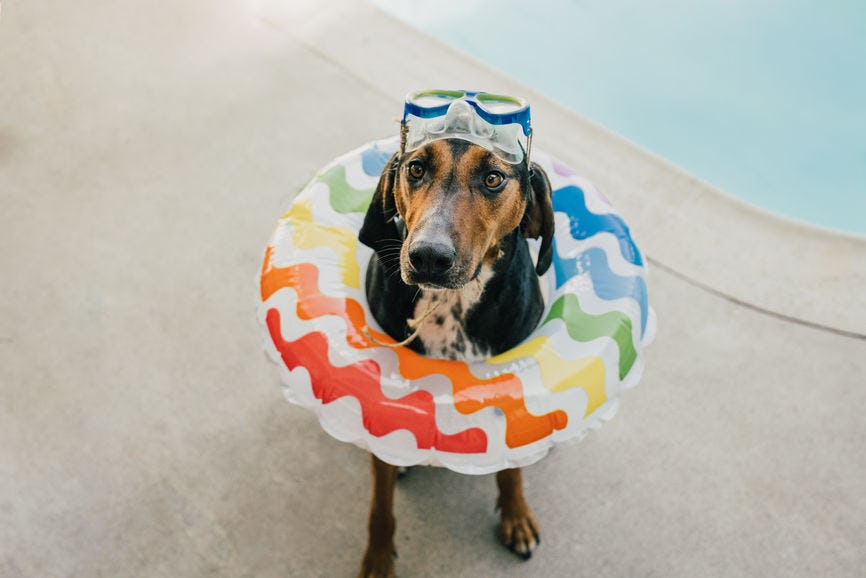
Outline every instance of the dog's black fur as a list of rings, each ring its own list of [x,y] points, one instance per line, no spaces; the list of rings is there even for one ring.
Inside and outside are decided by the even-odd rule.
[[[536,275],[543,275],[551,265],[553,225],[550,183],[544,171],[534,163],[529,170],[524,162],[513,166],[514,176],[518,181],[527,206],[519,228],[511,231],[501,240],[502,256],[493,264],[494,275],[487,283],[481,300],[470,310],[464,313],[464,330],[468,339],[492,355],[504,352],[518,344],[537,327],[544,305]],[[406,321],[414,317],[418,287],[405,284],[389,262],[388,252],[407,237],[405,227],[397,214],[392,190],[402,166],[395,154],[386,165],[359,234],[359,240],[376,251],[370,261],[366,279],[366,292],[373,315],[384,331],[397,340],[405,339],[411,331]],[[527,244],[522,237],[540,237],[542,240],[537,265],[533,265]],[[465,141],[450,141],[451,149],[456,153],[467,146]],[[408,346],[422,354],[426,353],[420,340],[414,340]]]

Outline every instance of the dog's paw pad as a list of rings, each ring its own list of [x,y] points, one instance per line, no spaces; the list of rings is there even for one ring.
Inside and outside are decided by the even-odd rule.
[[[531,513],[527,510],[521,513],[509,514],[503,513],[499,529],[499,536],[500,542],[516,554],[525,560],[530,559],[535,549],[540,543],[540,536],[537,523]]]

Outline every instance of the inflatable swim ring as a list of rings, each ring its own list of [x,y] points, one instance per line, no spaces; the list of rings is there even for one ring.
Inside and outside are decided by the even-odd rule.
[[[339,440],[352,442],[394,465],[436,464],[462,473],[481,474],[527,465],[541,459],[554,444],[579,439],[614,415],[621,392],[638,383],[644,366],[642,348],[653,339],[656,317],[648,304],[645,263],[624,222],[596,189],[555,158],[533,149],[533,159],[543,167],[551,180],[556,224],[553,265],[542,281],[547,285],[546,308],[539,326],[522,344],[505,353],[476,363],[426,358],[405,347],[389,348],[375,342],[395,342],[378,327],[368,308],[363,282],[372,250],[357,241],[357,233],[385,163],[398,148],[397,138],[367,144],[334,160],[300,191],[287,213],[281,217],[266,250],[260,279],[261,301],[257,315],[266,333],[266,350],[280,368],[286,397],[292,402],[315,411],[324,430]]]

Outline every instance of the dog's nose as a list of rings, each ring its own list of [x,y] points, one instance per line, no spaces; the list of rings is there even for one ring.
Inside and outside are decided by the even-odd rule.
[[[444,273],[451,268],[455,261],[456,255],[456,251],[453,246],[442,243],[434,242],[419,241],[411,244],[409,251],[409,260],[413,268],[419,273],[429,275],[438,275]]]

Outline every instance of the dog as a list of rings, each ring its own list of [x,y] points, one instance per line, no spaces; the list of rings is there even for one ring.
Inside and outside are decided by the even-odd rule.
[[[359,240],[374,250],[366,276],[366,291],[372,314],[387,334],[423,355],[471,362],[499,354],[519,344],[538,326],[544,305],[538,279],[551,265],[554,224],[549,180],[541,168],[527,161],[509,165],[483,146],[454,137],[431,141],[412,152],[395,154],[386,164],[359,233]],[[365,578],[393,576],[395,518],[392,511],[394,486],[399,469],[372,456],[373,494],[368,530],[368,543],[359,575]],[[496,476],[499,492],[497,503],[501,514],[499,540],[523,559],[529,559],[540,540],[538,525],[523,496],[520,468],[501,471]],[[538,260],[534,265],[525,238],[541,238]]]

